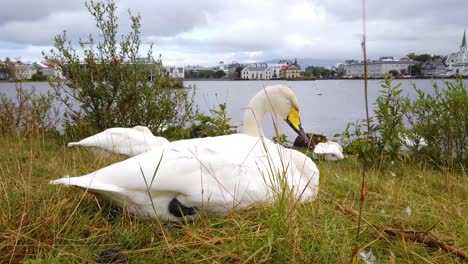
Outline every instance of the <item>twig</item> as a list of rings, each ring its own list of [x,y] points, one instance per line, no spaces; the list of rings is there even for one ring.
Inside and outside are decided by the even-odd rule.
[[[368,91],[367,68],[367,64],[366,41],[366,15],[365,8],[366,4],[365,0],[362,0],[362,16],[363,14],[362,27],[363,33],[362,38],[362,42],[361,44],[363,53],[364,81],[364,93],[366,115],[367,127],[368,131],[367,136],[367,140],[369,143],[370,127],[370,123],[368,101]],[[361,227],[362,214],[363,206],[365,201],[366,189],[366,169],[367,165],[366,158],[368,158],[364,156],[362,172],[361,192],[360,198],[358,220],[358,225],[357,229],[355,245],[351,258],[350,263],[356,263],[357,257],[357,253],[360,247],[359,244],[359,238]]]
[[[468,259],[468,252],[466,252],[462,249],[460,249],[446,243],[436,236],[431,232],[416,231],[412,230],[398,229],[384,228],[384,232],[392,236],[397,237],[401,235],[403,238],[418,242],[423,243],[430,247],[438,247],[461,258],[465,260]]]
[[[447,252],[452,253],[464,260],[468,259],[468,253],[462,249],[460,249],[448,244],[441,239],[435,235],[430,231],[440,222],[436,222],[429,227],[426,231],[420,231],[401,229],[384,228],[384,227],[372,224],[367,220],[361,216],[361,220],[369,226],[373,228],[378,234],[388,241],[387,237],[383,235],[383,234],[380,230],[389,235],[396,237],[400,236],[404,239],[415,241],[426,244],[430,247],[439,247]],[[346,207],[334,199],[330,199],[324,198],[324,200],[331,202],[337,207],[339,211],[345,215],[350,216],[351,220],[357,222],[359,217],[358,213],[351,209]],[[355,256],[356,245],[351,256]],[[353,258],[352,258],[350,263],[353,263]]]
[[[344,206],[344,205],[333,199],[322,198],[326,201],[332,202],[338,209],[341,212],[345,215],[350,216],[351,220],[355,222],[358,222],[359,216],[358,212]],[[388,241],[386,237],[382,232],[380,227],[375,225],[371,223],[365,218],[361,216],[361,221],[370,227],[381,237],[387,240]]]

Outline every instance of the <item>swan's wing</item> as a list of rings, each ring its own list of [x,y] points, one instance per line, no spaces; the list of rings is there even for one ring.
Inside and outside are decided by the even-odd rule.
[[[332,154],[337,158],[334,160],[340,160],[344,159],[343,151],[342,146],[335,142],[331,142],[333,143],[330,146],[330,153]]]
[[[271,154],[267,155],[265,149],[269,149],[257,138],[244,135],[232,135],[232,136],[198,139],[174,142],[167,145],[163,149],[147,152],[80,177],[64,178],[53,181],[50,183],[73,185],[88,189],[94,192],[107,194],[111,193],[110,199],[117,199],[119,195],[152,193],[156,196],[163,193],[169,193],[175,195],[182,194],[192,206],[209,209],[207,211],[220,212],[238,206],[242,206],[267,199],[269,194],[269,183],[264,181],[268,178],[268,174],[280,170],[275,164],[281,164],[278,161],[279,155],[275,154],[272,146]]]
[[[153,135],[149,128],[145,126],[136,126],[131,129],[133,129],[140,132],[149,134]]]
[[[285,149],[287,154],[289,150],[291,157],[291,159],[300,175],[300,177],[295,179],[301,181],[295,183],[295,186],[299,186],[297,190],[299,193],[301,201],[309,201],[315,199],[318,192],[319,180],[319,171],[315,163],[306,155],[296,150],[290,149]],[[315,156],[315,153],[312,154]]]
[[[324,156],[325,160],[329,161],[333,161],[340,160],[344,158],[342,151],[342,148],[338,143],[329,141],[331,142],[317,144],[317,145],[314,150],[314,158],[318,157],[319,156]]]
[[[328,141],[327,143],[332,145],[336,147],[338,150],[338,151],[342,153],[343,152],[343,148],[342,147],[339,143],[332,141]]]
[[[315,147],[313,153],[319,155],[326,154],[327,152],[327,144],[323,143],[318,143]]]
[[[126,128],[111,128],[102,132],[84,139],[78,142],[69,143],[68,146],[79,146],[97,148],[131,157],[155,149],[160,148],[168,143],[168,140],[162,137],[156,137],[149,133],[142,132],[142,129]]]

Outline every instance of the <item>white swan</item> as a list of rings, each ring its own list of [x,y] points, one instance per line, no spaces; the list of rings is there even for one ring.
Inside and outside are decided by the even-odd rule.
[[[323,158],[327,161],[335,161],[344,159],[343,150],[341,146],[341,145],[335,142],[331,141],[327,141],[326,143],[318,143],[315,147],[313,153],[313,157],[316,159]]]
[[[427,145],[426,141],[424,138],[416,136],[414,141],[407,136],[403,136],[402,138],[403,144],[400,146],[399,151],[403,153],[407,153],[411,151],[413,149],[419,150],[423,147],[426,147]]]
[[[88,189],[122,206],[126,206],[129,211],[143,217],[155,218],[159,217],[166,220],[179,221],[181,216],[192,218],[198,217],[197,211],[201,210],[206,213],[221,213],[233,208],[243,207],[259,201],[272,201],[276,190],[286,185],[296,199],[304,202],[312,200],[317,196],[319,176],[317,166],[302,153],[282,147],[263,137],[240,134],[233,135],[176,141],[168,144],[163,148],[144,153],[80,177],[66,177],[52,181],[53,184],[73,185]],[[296,97],[290,89],[282,84],[265,88],[252,99],[244,114],[244,131],[250,134],[263,134],[259,125],[266,112],[273,112],[278,117],[286,120],[297,133],[305,135],[301,127],[298,112],[299,108]]]
[[[95,135],[88,137],[77,142],[72,142],[68,144],[69,147],[76,146],[86,147],[91,152],[100,156],[109,156],[113,153],[115,153],[131,157],[152,150],[161,148],[170,142],[164,137],[155,137],[148,128],[144,126],[136,126],[132,128],[123,128],[119,127],[107,129]]]

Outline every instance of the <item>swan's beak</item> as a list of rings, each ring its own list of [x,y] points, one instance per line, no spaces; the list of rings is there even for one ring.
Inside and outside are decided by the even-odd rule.
[[[307,142],[309,142],[309,138],[308,137],[304,131],[301,125],[299,113],[295,107],[291,107],[290,113],[289,114],[286,120],[285,120],[293,130]]]

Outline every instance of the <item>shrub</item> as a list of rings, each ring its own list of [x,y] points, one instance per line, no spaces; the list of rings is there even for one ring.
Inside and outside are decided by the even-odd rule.
[[[130,13],[130,32],[118,39],[118,28],[115,1],[96,2],[85,3],[90,14],[94,16],[97,27],[101,34],[101,41],[96,42],[91,34],[86,41],[80,40],[80,50],[78,51],[73,47],[65,31],[55,37],[54,47],[45,58],[49,63],[61,69],[66,79],[53,82],[49,82],[56,92],[57,98],[64,103],[67,109],[66,116],[66,121],[73,126],[84,127],[88,126],[97,131],[116,126],[131,127],[138,125],[148,126],[153,132],[158,134],[166,127],[172,126],[183,127],[186,122],[193,119],[195,114],[192,108],[193,104],[193,97],[195,90],[184,89],[181,82],[166,78],[161,60],[153,58],[152,45],[144,57],[140,57],[140,16],[134,16]],[[78,56],[82,52],[84,56]]]
[[[38,71],[38,72],[32,75],[31,78],[32,81],[46,81],[48,78],[48,76],[43,74],[41,71]]]
[[[459,163],[466,167],[467,163],[466,150],[468,146],[468,97],[466,88],[459,77],[455,82],[445,82],[446,89],[441,90],[437,84],[433,82],[434,95],[426,94],[420,89],[413,85],[419,97],[412,103],[408,98],[401,96],[402,91],[399,84],[392,87],[392,79],[386,78],[382,85],[381,95],[377,98],[375,104],[374,117],[370,119],[371,128],[368,133],[366,126],[366,120],[361,120],[354,123],[349,123],[344,132],[335,136],[340,137],[346,152],[356,154],[361,158],[365,158],[369,162],[381,166],[386,164],[387,158],[394,162],[400,157],[399,152],[405,137],[416,143],[423,138],[428,146],[413,152],[419,160],[428,160],[436,164],[446,166],[453,164],[454,162]],[[405,116],[411,128],[405,128]]]
[[[16,94],[15,98],[8,98],[4,93],[0,92],[0,128],[3,136],[9,135],[18,132],[28,133],[30,135],[38,135],[38,133],[55,131],[55,128],[59,120],[58,115],[58,109],[53,106],[54,99],[54,95],[49,92],[46,94],[37,93],[34,88],[30,91],[23,89],[20,84],[17,84],[16,89]]]
[[[380,166],[385,165],[388,157],[392,161],[396,160],[398,156],[398,152],[403,143],[404,135],[408,134],[404,124],[404,118],[408,111],[410,102],[408,98],[401,95],[402,91],[400,83],[392,87],[393,78],[385,77],[381,86],[380,95],[376,100],[375,104],[374,117],[369,119],[370,131],[368,131],[366,119],[360,120],[353,123],[349,123],[343,133],[335,135],[341,138],[345,152],[356,154],[361,158],[365,158],[370,163],[377,164]]]
[[[231,118],[227,117],[226,112],[226,103],[221,103],[223,104],[219,104],[219,110],[213,109],[209,110],[212,116],[208,116],[203,114],[198,114],[195,119],[197,122],[197,124],[193,125],[190,137],[192,138],[197,137],[205,137],[214,136],[227,135],[237,133],[236,126],[229,124]]]
[[[466,151],[468,147],[468,97],[467,90],[461,78],[457,78],[454,82],[445,81],[446,89],[441,90],[436,82],[432,84],[434,95],[426,94],[414,85],[413,86],[419,97],[411,104],[411,111],[408,116],[409,123],[411,124],[413,132],[423,137],[427,144],[425,153],[432,162],[439,163],[443,165],[449,165],[455,162],[467,165]]]
[[[393,162],[396,158],[399,150],[403,143],[404,135],[406,135],[406,129],[404,125],[404,116],[408,113],[410,102],[408,96],[402,96],[401,82],[393,87],[392,84],[393,78],[385,78],[381,86],[380,94],[375,103],[376,107],[374,111],[375,118],[377,122],[375,128],[373,136],[376,136],[377,152],[380,156],[385,152]]]
[[[293,143],[289,141],[286,134],[279,134],[281,135],[274,136],[272,139],[272,141],[276,143],[281,145],[286,146],[290,145],[290,143]]]

